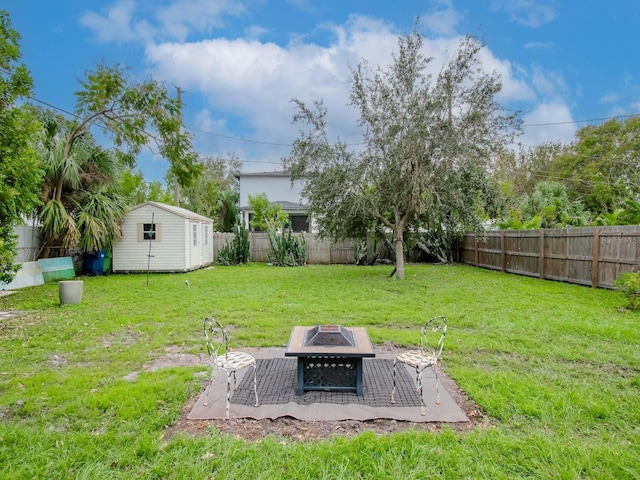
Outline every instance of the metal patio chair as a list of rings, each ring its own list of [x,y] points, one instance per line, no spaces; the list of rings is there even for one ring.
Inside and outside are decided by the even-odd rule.
[[[419,350],[412,350],[400,353],[395,357],[393,368],[393,387],[391,395],[391,403],[395,405],[396,378],[397,364],[405,364],[415,369],[416,373],[415,384],[420,396],[421,406],[421,415],[426,415],[426,406],[424,402],[422,376],[425,369],[430,367],[433,371],[435,375],[436,397],[436,404],[440,404],[439,390],[438,385],[438,361],[443,349],[444,342],[447,330],[447,322],[445,316],[439,316],[430,319],[422,326],[420,336],[420,346]]]
[[[231,391],[231,377],[233,377],[233,390],[237,390],[236,372],[244,368],[253,367],[255,403],[255,407],[259,406],[257,390],[256,360],[251,354],[229,350],[229,340],[227,332],[223,325],[217,320],[210,317],[204,318],[204,332],[206,343],[208,353],[212,360],[212,369],[211,382],[207,390],[204,406],[208,406],[209,395],[217,368],[224,370],[227,376],[226,417],[229,418],[229,410]]]

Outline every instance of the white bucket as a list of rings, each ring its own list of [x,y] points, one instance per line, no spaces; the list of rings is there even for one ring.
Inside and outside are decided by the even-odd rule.
[[[60,305],[73,304],[77,304],[81,302],[83,290],[83,281],[79,280],[69,280],[65,281],[61,281],[58,283],[59,287],[59,293]]]

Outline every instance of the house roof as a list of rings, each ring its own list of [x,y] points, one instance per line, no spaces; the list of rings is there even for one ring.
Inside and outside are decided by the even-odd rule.
[[[137,209],[142,208],[146,206],[150,206],[155,207],[181,217],[191,220],[195,220],[204,222],[209,223],[214,223],[211,219],[201,215],[195,213],[189,210],[183,208],[157,202],[151,201],[147,201],[143,203],[135,206],[130,209],[130,212]]]
[[[252,176],[261,177],[289,177],[291,176],[290,172],[284,171],[272,171],[270,172],[250,172],[240,173],[236,175],[236,178]]]
[[[301,204],[288,201],[274,201],[269,203],[271,206],[280,205],[283,211],[288,212],[306,212],[307,207]],[[238,208],[241,211],[252,211],[252,208],[249,206],[242,206]]]
[[[271,205],[278,204],[281,206],[283,210],[288,211],[292,211],[299,210],[306,211],[307,207],[301,204],[288,201],[276,201],[271,203],[273,204]]]

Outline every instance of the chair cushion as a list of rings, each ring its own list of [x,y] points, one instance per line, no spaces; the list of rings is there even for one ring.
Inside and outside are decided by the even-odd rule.
[[[244,352],[230,351],[226,355],[222,355],[216,358],[215,364],[219,367],[225,369],[239,369],[253,365],[256,362],[253,356]]]
[[[395,357],[397,362],[406,364],[413,367],[426,366],[432,365],[436,359],[431,355],[423,355],[422,351],[416,350],[402,352]]]

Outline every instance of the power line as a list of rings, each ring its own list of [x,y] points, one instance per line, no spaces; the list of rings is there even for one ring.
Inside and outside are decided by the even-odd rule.
[[[77,114],[68,111],[64,109],[47,102],[34,97],[28,96],[29,99],[65,114],[72,117],[80,118]],[[199,132],[212,135],[225,137],[226,138],[254,143],[270,144],[274,145],[291,146],[287,144],[281,144],[265,142],[246,140],[239,138],[208,132],[185,126],[185,129]],[[275,162],[252,160],[243,160],[242,163],[263,164],[281,165],[281,162]]]
[[[268,145],[275,146],[293,147],[293,144],[285,143],[279,143],[248,139],[208,131],[197,129],[193,127],[185,126],[187,130],[201,133],[209,135],[228,139],[242,142],[247,143]],[[345,145],[347,146],[353,146],[364,145],[364,142],[359,142],[357,143],[351,143]]]
[[[592,119],[566,121],[560,122],[553,122],[533,124],[522,124],[523,127],[530,127],[551,126],[582,123],[589,123],[628,118],[640,116],[640,113],[632,113],[634,114],[623,115],[619,115],[608,117],[604,117]],[[228,139],[247,143],[262,144],[276,146],[281,146],[292,147],[293,144],[268,142],[266,141],[254,140],[237,137],[196,129],[192,127],[185,126],[188,130]],[[363,145],[363,142],[346,144],[348,146],[354,146]]]
[[[282,146],[291,147],[291,144],[283,143],[270,142],[258,140],[246,139],[238,137],[206,131],[184,125],[187,130],[201,133],[213,136],[220,137],[228,139],[247,143],[268,145],[275,146]]]
[[[579,123],[588,123],[604,121],[618,119],[635,117],[640,115],[640,113],[633,113],[635,114],[622,115],[618,115],[610,117],[605,117],[592,119],[582,120],[577,120],[558,122],[554,122],[534,124],[522,124],[523,127],[553,126],[558,125],[572,124]]]
[[[242,163],[264,164],[280,165],[282,164],[281,162],[277,162],[258,160],[242,160]]]
[[[31,96],[27,96],[29,99],[36,102],[44,105],[48,107],[61,112],[67,115],[77,118],[79,118],[78,114],[73,113],[61,108],[47,102]]]
[[[552,122],[532,124],[523,123],[521,127],[535,127],[552,126],[572,124],[602,122],[610,120],[623,119],[640,116],[640,113],[633,113],[631,114],[589,119],[564,121],[560,122]],[[289,143],[270,142],[261,140],[248,139],[240,137],[213,132],[190,127],[185,125],[184,128],[190,131],[246,143],[264,145],[288,147],[294,146]],[[68,115],[79,118],[77,114],[73,113],[32,96],[28,96],[27,98]],[[363,145],[363,142],[346,144],[348,146],[354,146]],[[260,163],[274,163],[272,162],[257,162]]]

